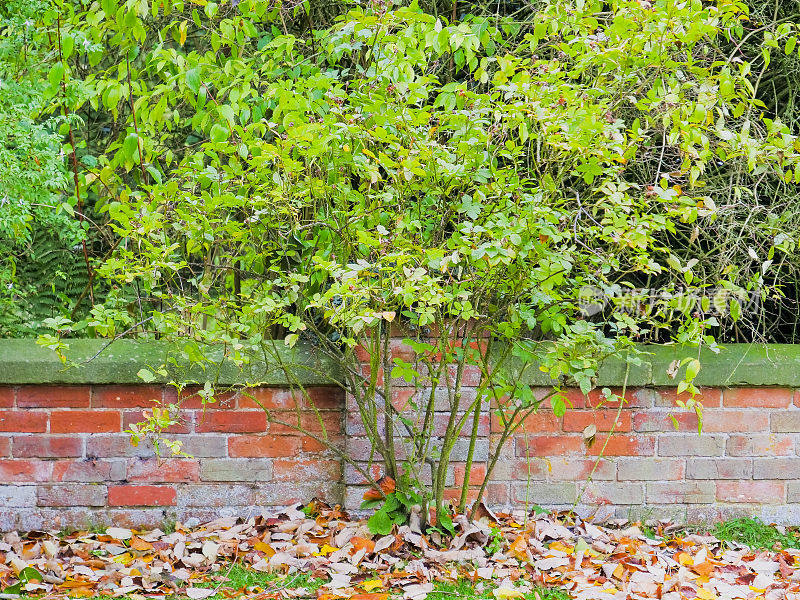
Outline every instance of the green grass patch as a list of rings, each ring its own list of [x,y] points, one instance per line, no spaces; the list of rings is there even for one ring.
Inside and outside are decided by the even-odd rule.
[[[747,545],[754,549],[762,549],[773,550],[778,543],[783,548],[791,548],[800,549],[800,533],[795,529],[788,528],[782,533],[776,526],[766,524],[757,518],[739,518],[715,524],[708,532],[723,541],[733,541]]]
[[[432,593],[428,595],[427,600],[452,600],[456,598],[463,598],[471,600],[495,600],[492,592],[497,586],[495,582],[485,581],[482,589],[476,589],[476,585],[470,580],[463,579],[456,582],[436,582]],[[531,592],[525,595],[526,600],[571,600],[567,592],[558,588],[550,588],[535,586]]]

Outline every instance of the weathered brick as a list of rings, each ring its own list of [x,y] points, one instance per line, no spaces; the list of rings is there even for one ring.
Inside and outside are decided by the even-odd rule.
[[[481,484],[486,476],[486,464],[473,464],[470,470],[469,485],[473,486]],[[464,483],[466,471],[466,464],[457,464],[453,467],[454,477],[454,485],[461,487]]]
[[[247,481],[272,481],[272,466],[269,459],[252,459],[232,458],[230,459],[202,459],[200,467],[200,476],[202,481],[219,481],[223,482],[230,481],[238,482]]]
[[[342,418],[340,413],[332,412],[320,412],[318,416],[315,412],[304,412],[300,414],[299,420],[296,412],[282,413],[274,410],[270,415],[272,420],[268,425],[270,434],[276,435],[283,434],[295,434],[299,433],[300,429],[314,433],[318,433],[323,431],[323,426],[326,433],[330,435],[340,434],[342,431]]]
[[[64,460],[53,462],[52,481],[57,482],[105,482],[125,480],[126,475],[126,466],[124,461],[120,459],[109,460],[97,459],[77,460]]]
[[[86,442],[87,447],[86,454],[89,458],[100,457],[154,457],[155,453],[151,444],[143,442],[134,447],[128,434],[119,434],[117,435],[96,435],[88,436]],[[227,438],[223,435],[174,435],[164,436],[169,440],[181,442],[181,450],[194,457],[223,457],[227,455]]]
[[[571,482],[531,482],[530,485],[523,483],[515,484],[511,486],[512,496],[512,502],[516,504],[521,504],[527,501],[529,505],[535,503],[541,505],[559,505],[570,504],[574,502],[576,497],[577,491],[576,484]]]
[[[14,458],[46,458],[79,457],[83,455],[83,438],[76,436],[25,435],[12,437],[13,451]]]
[[[563,425],[564,431],[571,432],[582,432],[588,425],[594,425],[598,431],[613,431],[619,433],[631,431],[631,412],[626,410],[619,413],[616,411],[594,410],[589,411],[579,410],[573,411],[567,411],[563,418]]]
[[[313,406],[322,411],[333,410],[342,410],[344,402],[342,389],[332,387],[310,387],[305,389],[307,397],[298,390],[290,390],[283,388],[260,387],[242,391],[237,396],[237,409],[285,410],[294,410],[298,407],[308,409]]]
[[[121,416],[118,411],[100,410],[60,410],[51,412],[50,419],[50,433],[108,433],[121,431]]]
[[[173,487],[163,486],[139,485],[108,486],[108,506],[172,506],[176,504],[176,491]]]
[[[800,480],[791,480],[786,482],[787,486],[787,502],[792,503],[800,503]]]
[[[786,496],[785,483],[781,481],[770,481],[763,480],[759,481],[716,481],[716,499],[723,502],[742,503],[782,504]]]
[[[586,449],[586,453],[593,456],[597,456],[601,454],[604,456],[650,456],[654,454],[655,450],[655,438],[651,436],[635,435],[622,435],[612,434],[610,437],[605,435],[597,435],[593,444]]]
[[[12,408],[14,404],[16,392],[14,386],[0,386],[0,407],[5,408]]]
[[[736,388],[728,388],[723,390],[723,406],[728,407],[755,408],[786,408],[791,405],[793,392],[790,388],[750,387],[738,387]]]
[[[33,411],[25,409],[13,410],[0,411],[0,431],[6,432],[23,433],[41,433],[46,431],[47,427],[47,413],[42,411]]]
[[[750,479],[753,474],[753,463],[751,459],[747,458],[690,458],[687,462],[687,478],[692,479]]]
[[[759,480],[764,479],[773,479],[777,480],[792,479],[800,479],[800,458],[757,458],[753,459],[753,479]]]
[[[179,506],[198,507],[251,506],[255,506],[255,491],[253,485],[242,485],[228,484],[224,485],[214,484],[191,484],[182,486],[178,489],[178,502]]]
[[[722,456],[724,449],[726,439],[722,436],[716,436],[708,434],[699,435],[694,434],[690,435],[663,435],[658,438],[658,456]]]
[[[516,432],[519,436],[524,433],[531,434],[557,434],[562,432],[562,417],[556,417],[550,410],[542,410],[542,411],[531,414],[518,426]],[[491,431],[499,433],[503,431],[503,421],[500,415],[493,411],[491,418]],[[510,425],[509,419],[510,415],[506,416],[506,423]]]
[[[191,432],[193,427],[194,411],[181,410],[176,419],[177,423],[168,427],[162,431],[165,433],[182,434]],[[132,425],[140,424],[147,419],[146,415],[147,409],[133,410],[123,411],[122,430],[130,430]]]
[[[11,457],[11,437],[6,436],[2,436],[0,439],[0,457]]]
[[[290,504],[307,501],[311,498],[317,497],[323,499],[336,499],[341,497],[342,491],[341,483],[321,482],[300,482],[290,483],[286,482],[276,483],[266,483],[258,485],[255,489],[255,506],[262,506],[283,507]]]
[[[182,482],[199,482],[200,470],[198,461],[190,459],[169,458],[164,460],[154,459],[133,459],[128,463],[127,472],[127,479],[132,482],[150,482],[159,483]]]
[[[795,411],[787,412],[781,411],[772,413],[771,418],[771,431],[779,433],[793,433],[800,432],[800,411]]]
[[[654,390],[654,406],[662,408],[676,408],[680,409],[677,402],[679,400],[685,403],[691,399],[691,394],[684,392],[679,395],[677,393],[677,387],[665,387]],[[722,392],[721,388],[714,388],[702,387],[694,398],[706,408],[715,408],[721,406]]]
[[[617,463],[617,476],[620,481],[634,480],[639,481],[666,481],[683,479],[685,472],[685,468],[684,461],[680,459],[660,458],[635,458],[622,460]]]
[[[310,460],[296,459],[277,459],[272,462],[272,478],[277,481],[316,481],[337,482],[342,480],[342,466],[340,461],[334,460],[324,460],[314,459]]]
[[[450,458],[452,462],[466,461],[470,443],[470,439],[461,437],[454,444],[451,453]],[[484,462],[488,461],[489,455],[489,439],[477,439],[473,451],[473,460],[476,462]]]
[[[714,502],[716,489],[714,482],[706,481],[678,481],[674,482],[646,482],[646,500],[648,504],[701,504]]]
[[[267,417],[263,411],[241,411],[209,410],[197,416],[196,430],[201,433],[211,432],[234,433],[264,433],[267,429]]]
[[[165,404],[179,404],[182,410],[226,409],[234,409],[236,405],[236,398],[238,394],[235,390],[214,390],[211,397],[205,398],[198,393],[202,388],[199,386],[188,386],[179,392],[176,388],[172,387],[165,388],[163,392],[163,400]]]
[[[582,437],[578,435],[564,435],[560,436],[516,436],[515,444],[517,456],[529,456],[533,457],[552,456],[557,456],[583,453],[584,445]]]
[[[228,438],[228,451],[230,457],[256,458],[263,457],[292,457],[298,455],[300,448],[300,439],[295,436],[275,436],[271,435],[259,436],[233,436]]]
[[[163,393],[161,386],[139,385],[120,386],[114,385],[107,386],[94,386],[93,391],[92,406],[96,408],[152,408],[161,404]]]
[[[532,479],[539,480],[546,480],[549,468],[547,459],[539,459],[535,458],[523,459],[512,457],[510,458],[504,458],[498,461],[491,476],[491,480],[504,481],[515,481]]]
[[[54,462],[50,461],[46,461],[26,459],[0,459],[0,482],[22,483],[25,482],[42,482],[51,480]]]
[[[32,485],[0,485],[0,506],[7,508],[11,507],[14,508],[32,507],[36,505],[36,486]]]
[[[698,418],[695,412],[683,411],[679,409],[671,411],[650,409],[636,412],[633,416],[633,430],[640,432],[654,432],[697,431],[698,427]]]
[[[60,484],[39,486],[37,492],[37,506],[59,507],[80,506],[104,506],[106,502],[106,486],[98,484]]]
[[[795,441],[793,436],[782,434],[750,434],[748,435],[730,435],[727,441],[726,451],[729,456],[781,456],[794,454],[794,449]]]
[[[616,469],[614,460],[602,458],[599,461],[595,458],[577,458],[553,457],[547,460],[547,477],[555,481],[584,481],[591,475],[592,480],[614,480],[616,475]]]
[[[66,386],[62,385],[56,386],[27,385],[19,387],[17,395],[17,407],[22,408],[90,408],[90,386]]]
[[[584,488],[582,484],[578,484],[579,490],[583,490],[581,502],[592,504],[641,504],[644,500],[644,492],[642,483],[634,482],[599,482],[591,481]]]
[[[769,416],[766,412],[760,411],[737,410],[727,409],[705,409],[703,412],[703,431],[708,433],[749,432],[764,432],[769,431]]]

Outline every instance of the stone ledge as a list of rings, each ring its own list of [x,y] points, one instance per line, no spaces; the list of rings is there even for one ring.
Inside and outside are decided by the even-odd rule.
[[[176,343],[153,341],[119,340],[104,349],[107,340],[83,339],[69,340],[68,359],[79,366],[65,367],[54,352],[37,345],[33,339],[0,339],[0,384],[130,384],[143,383],[137,374],[142,368],[152,370],[170,361],[170,377],[158,377],[155,382],[164,383],[177,376],[202,382],[211,379],[222,385],[243,382],[279,386],[287,385],[287,375],[278,363],[256,362],[241,369],[229,360],[224,360],[218,372],[212,376],[192,367],[187,353]],[[745,386],[777,386],[800,387],[800,345],[776,344],[769,345],[734,344],[726,346],[718,355],[706,350],[700,352],[701,370],[696,380],[697,385],[722,387]],[[287,367],[290,377],[305,385],[334,384],[339,376],[338,365],[311,345],[299,344],[290,350],[278,342],[273,349]],[[675,386],[682,373],[673,379],[666,374],[672,360],[689,356],[697,356],[697,349],[650,345],[639,347],[645,354],[641,365],[631,365],[627,382],[629,386]],[[625,362],[620,359],[609,359],[601,367],[597,382],[598,386],[622,386],[625,376]],[[549,376],[535,368],[528,368],[523,379],[527,384],[544,386],[552,384]],[[210,354],[222,355],[221,351],[209,350]]]

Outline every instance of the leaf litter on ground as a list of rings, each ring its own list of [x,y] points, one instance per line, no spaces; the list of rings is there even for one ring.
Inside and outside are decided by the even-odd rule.
[[[111,527],[101,532],[83,531],[61,536],[57,531],[10,532],[0,540],[0,597],[124,597],[135,600],[178,596],[192,600],[212,598],[351,600],[445,600],[451,596],[483,598],[490,600],[634,600],[650,598],[665,600],[800,600],[800,550],[777,545],[772,549],[757,549],[708,534],[678,532],[666,522],[646,531],[622,520],[601,525],[568,513],[527,514],[523,511],[495,514],[481,506],[471,521],[465,515],[454,518],[456,534],[450,541],[407,525],[396,527],[390,535],[372,535],[364,520],[351,520],[343,510],[316,500],[305,507],[297,506],[246,520],[227,516],[191,529],[178,524],[174,532]]]

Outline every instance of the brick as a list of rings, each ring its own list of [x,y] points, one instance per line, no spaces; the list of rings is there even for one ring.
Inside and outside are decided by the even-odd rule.
[[[471,486],[480,485],[486,476],[486,464],[473,464],[470,470],[469,485]],[[454,473],[454,486],[463,486],[465,478],[466,470],[466,464],[456,464],[453,469]]]
[[[591,475],[592,479],[597,480],[614,480],[616,477],[616,467],[614,461],[602,458],[599,461],[595,458],[571,458],[553,457],[547,461],[547,473],[549,478],[556,481],[584,481]]]
[[[672,411],[660,411],[651,409],[644,411],[638,412],[633,415],[633,430],[639,432],[669,432],[682,431],[689,432],[698,430],[698,418],[696,412],[682,411],[679,409]]]
[[[728,407],[751,408],[788,408],[792,402],[793,391],[788,388],[750,387],[727,388],[722,391],[723,406]]]
[[[344,401],[344,394],[342,390],[336,387],[321,386],[305,388],[308,399],[298,390],[288,390],[284,388],[277,388],[263,387],[246,390],[237,395],[237,408],[241,409],[245,408],[273,410],[293,410],[298,406],[304,409],[311,408],[309,401],[319,410],[332,410],[339,411],[343,409]]]
[[[679,400],[685,403],[691,399],[691,394],[684,392],[679,395],[677,393],[677,387],[665,387],[654,390],[654,406],[665,408],[679,408],[677,401]],[[706,408],[715,408],[721,406],[722,394],[722,390],[718,388],[706,388],[700,388],[699,393],[695,395],[694,399],[699,402]]]
[[[22,410],[14,410],[0,411],[0,431],[6,432],[23,433],[42,433],[46,431],[47,427],[47,413],[42,411],[33,411],[24,409]]]
[[[90,386],[50,386],[26,385],[19,388],[17,394],[17,406],[21,408],[90,408]]]
[[[515,432],[519,435],[524,433],[531,434],[556,434],[562,432],[562,417],[556,417],[551,411],[542,410],[528,416]],[[495,433],[501,433],[503,429],[502,421],[500,415],[493,412],[491,418],[491,431]]]
[[[348,485],[367,485],[368,481],[365,476],[352,465],[345,463],[344,466],[344,483]],[[383,464],[373,464],[369,466],[365,464],[358,465],[366,472],[372,475],[373,480],[377,481],[383,474]]]
[[[452,462],[466,461],[470,443],[468,438],[462,437],[455,441],[450,457]],[[487,462],[489,457],[489,439],[477,439],[474,448],[473,461],[478,462]],[[400,457],[398,452],[398,459]]]
[[[582,437],[578,435],[573,435],[569,436],[517,436],[515,440],[516,456],[529,456],[533,457],[552,456],[558,456],[572,454],[579,454],[583,453],[584,445]]]
[[[175,506],[177,497],[175,488],[164,486],[136,485],[108,486],[108,506]]]
[[[342,433],[342,415],[337,412],[322,412],[318,415],[313,412],[304,412],[299,414],[299,425],[298,422],[298,416],[296,412],[284,413],[274,411],[270,413],[270,418],[282,423],[272,422],[269,423],[269,432],[272,434],[294,434],[298,433],[300,428],[313,433],[318,433],[323,431],[323,425],[326,434],[338,434]]]
[[[164,404],[177,404],[184,410],[225,409],[234,409],[236,405],[236,399],[238,392],[234,390],[213,390],[213,396],[204,402],[204,398],[198,393],[202,388],[199,386],[188,386],[179,391],[174,387],[169,387],[163,390],[163,400]]]
[[[134,457],[146,457],[153,456],[153,451],[146,443],[141,443],[135,447],[132,443],[130,435],[121,433],[114,435],[91,435],[86,437],[86,458]]]
[[[793,436],[782,434],[751,434],[747,435],[732,435],[728,437],[726,448],[727,454],[731,456],[781,456],[794,454],[794,449],[795,441]]]
[[[494,482],[488,484],[486,488],[485,501],[491,506],[506,506],[510,504],[510,494],[509,485],[504,483]]]
[[[631,411],[622,411],[617,419],[617,411],[591,410],[592,411],[575,410],[577,411],[567,411],[563,418],[563,429],[567,432],[582,432],[588,425],[594,425],[598,431],[607,431],[622,432],[629,432],[631,429]]]
[[[121,431],[121,416],[118,411],[96,410],[60,410],[51,412],[50,421],[50,433],[108,433]]]
[[[646,501],[650,504],[705,504],[714,502],[716,489],[713,481],[682,481],[678,482],[646,482]]]
[[[511,486],[512,492],[512,502],[521,504],[527,501],[528,504],[551,505],[559,505],[572,504],[575,500],[577,493],[576,483],[570,482],[533,482],[529,485],[524,483],[515,484]]]
[[[725,433],[732,432],[736,433],[745,432],[764,432],[769,431],[769,416],[766,412],[760,411],[735,410],[727,409],[705,409],[703,412],[703,432],[714,433],[721,432]]]
[[[201,433],[210,432],[235,433],[264,433],[267,429],[267,417],[263,411],[227,411],[223,410],[217,411],[208,410],[197,416],[196,430]]]
[[[177,423],[164,429],[162,433],[181,434],[189,433],[193,430],[194,412],[190,411],[181,410],[177,416]],[[123,411],[122,416],[122,430],[130,430],[132,425],[139,424],[145,421],[147,409],[140,410],[131,410]]]
[[[250,459],[232,458],[230,459],[205,459],[201,461],[200,476],[202,481],[241,482],[268,481],[272,480],[272,466],[269,459]]]
[[[709,479],[713,480],[724,479],[750,479],[753,474],[753,463],[751,459],[747,458],[689,458],[687,464],[687,478],[692,479]]]
[[[294,436],[277,436],[267,435],[265,436],[233,436],[228,438],[228,452],[230,457],[256,458],[261,457],[292,457],[298,455],[300,448],[300,439]]]
[[[625,504],[641,504],[644,500],[644,492],[642,483],[634,482],[596,482],[592,481],[587,484],[584,489],[579,483],[579,488],[583,490],[581,498],[581,502],[592,504],[612,504],[616,505]]]
[[[180,486],[178,493],[178,502],[179,506],[198,507],[207,507],[244,506],[251,507],[255,505],[255,489],[250,485],[229,484],[225,485],[213,484],[191,484]]]
[[[12,437],[13,453],[14,458],[46,458],[79,457],[83,455],[83,438],[76,436],[25,435]]]
[[[783,503],[785,498],[785,483],[781,481],[717,481],[716,500],[724,502],[778,504]]]
[[[106,502],[106,486],[97,484],[63,484],[61,485],[53,485],[39,486],[37,493],[37,505],[48,507],[91,506],[104,506]]]
[[[0,437],[0,457],[11,457],[11,438],[7,436],[3,436],[5,437]]]
[[[771,419],[771,431],[778,433],[793,433],[800,432],[800,411],[782,412],[772,412]]]
[[[726,439],[722,436],[716,436],[708,434],[699,435],[694,434],[690,435],[663,435],[658,438],[658,454],[661,456],[722,456],[724,449]]]
[[[480,415],[477,433],[479,437],[484,437],[489,435],[490,431],[490,419],[489,415]],[[449,415],[440,413],[434,415],[433,424],[434,430],[443,432],[446,431]],[[467,419],[464,426],[459,435],[463,437],[470,437],[473,423],[473,418],[471,414]],[[464,413],[459,413],[456,418],[461,418]]]
[[[227,443],[228,437],[223,435],[205,434],[203,435],[171,435],[166,437],[171,440],[180,442],[182,451],[195,458],[208,458],[223,457],[227,456]]]
[[[786,482],[787,486],[787,502],[792,503],[800,503],[800,480],[791,480]]]
[[[14,406],[15,396],[15,388],[11,386],[0,386],[0,407],[5,408],[11,408]]]
[[[800,478],[800,458],[757,458],[753,460],[753,474],[752,478],[757,480],[766,479],[784,480],[785,479],[796,479]]]
[[[607,409],[616,411],[619,407],[619,402],[607,400],[603,395],[602,388],[594,388],[585,397],[578,389],[570,389],[567,393],[567,398],[574,408],[590,408],[603,410]],[[630,408],[634,407],[643,408],[649,408],[652,404],[652,394],[649,390],[633,388],[628,388],[623,396],[622,388],[618,387],[609,388],[612,393],[623,397],[624,401],[624,408]]]
[[[606,435],[598,435],[592,445],[587,448],[587,454],[597,456],[601,454],[604,456],[646,456],[653,455],[655,451],[655,438],[651,436],[631,435],[622,435],[612,434],[606,445]]]
[[[36,505],[36,486],[32,485],[0,485],[0,505],[5,508],[29,508]]]
[[[181,482],[198,482],[200,477],[200,470],[198,461],[190,459],[170,458],[164,460],[154,459],[134,459],[129,462],[127,468],[127,479],[132,482],[174,483]]]
[[[342,465],[340,461],[334,460],[321,460],[317,459],[311,460],[294,459],[290,460],[277,459],[272,462],[272,476],[275,481],[315,481],[338,482],[342,480]]]
[[[57,482],[93,482],[120,481],[126,478],[126,466],[123,460],[108,460],[86,459],[84,460],[65,460],[53,462],[52,481]]]
[[[621,481],[633,480],[640,481],[666,481],[683,479],[685,472],[685,467],[683,459],[657,458],[634,458],[617,462],[617,478]]]
[[[49,461],[45,461],[22,459],[0,459],[0,482],[22,483],[23,482],[40,482],[50,480],[53,469],[53,462]]]
[[[547,459],[530,458],[526,459],[520,459],[515,457],[505,458],[499,460],[495,466],[490,478],[499,481],[516,481],[532,479],[541,480],[547,479],[548,472],[549,468]],[[477,468],[474,464],[472,468]],[[463,471],[463,465],[461,467]]]
[[[294,483],[283,482],[279,483],[269,483],[261,484],[255,488],[255,506],[263,506],[282,507],[300,502],[305,502],[314,497],[333,500],[342,497],[342,487],[339,483],[321,482],[306,482]]]
[[[94,386],[93,391],[92,406],[96,408],[152,408],[161,404],[163,393],[161,386],[140,385],[118,386]]]

